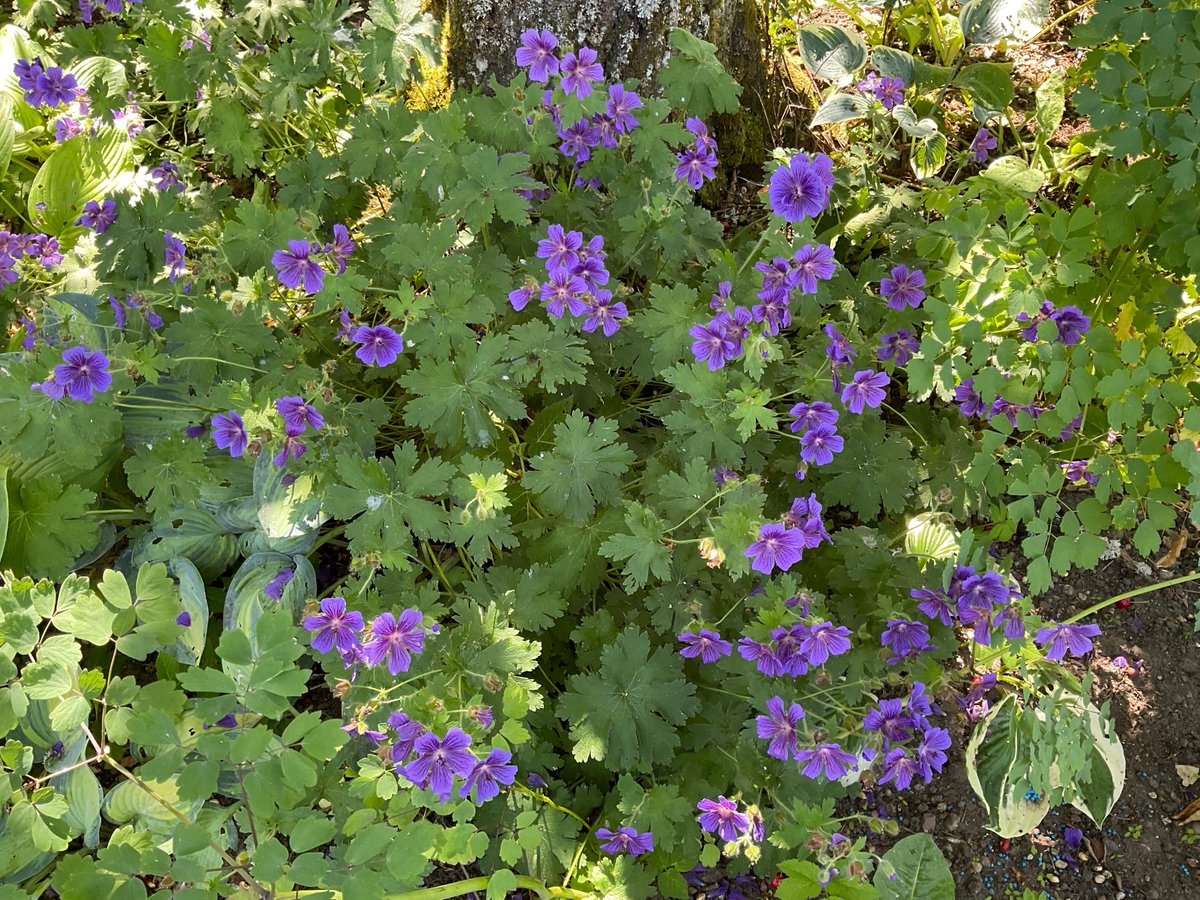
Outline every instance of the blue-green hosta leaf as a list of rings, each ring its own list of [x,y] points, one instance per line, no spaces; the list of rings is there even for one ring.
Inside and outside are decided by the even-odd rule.
[[[942,852],[929,834],[913,834],[902,839],[885,854],[875,875],[873,883],[882,900],[954,900],[955,892],[953,876]]]
[[[256,554],[245,560],[231,581],[227,591],[224,609],[224,627],[226,631],[237,630],[249,637],[252,649],[255,644],[256,626],[264,611],[279,606],[289,610],[294,618],[298,616],[307,599],[316,593],[316,574],[307,558],[268,551]],[[264,590],[283,568],[294,569],[293,578],[284,586],[281,599],[278,603],[265,595]]]
[[[131,824],[145,828],[157,834],[164,836],[179,826],[179,820],[158,798],[165,801],[188,818],[193,820],[203,803],[202,798],[187,804],[180,799],[178,786],[174,778],[163,780],[142,778],[146,785],[154,792],[154,797],[135,782],[121,781],[109,790],[101,808],[105,819],[117,825]]]
[[[870,103],[865,96],[858,94],[837,93],[825,100],[817,110],[811,122],[810,127],[834,124],[863,118],[870,107]]]
[[[197,665],[206,643],[210,610],[204,587],[204,581],[194,564],[186,558],[178,557],[169,561],[168,568],[171,576],[177,580],[181,605],[190,618],[190,622],[184,629],[174,647],[167,649],[179,662],[188,665]]]
[[[1037,33],[1048,16],[1049,8],[1048,0],[967,0],[960,9],[959,18],[963,35],[968,44],[983,45],[996,43],[1005,38],[1027,40]]]
[[[798,37],[799,52],[806,66],[814,77],[839,83],[848,83],[867,61],[867,47],[860,37],[837,25],[821,24],[801,27]]]
[[[7,481],[8,475],[8,468],[5,466],[0,466],[0,558],[3,557],[4,546],[7,537],[9,510]]]
[[[78,833],[82,835],[86,846],[94,850],[98,845],[101,817],[100,813],[104,792],[96,776],[89,767],[83,766],[63,775],[54,777],[51,782],[65,797],[69,808],[63,819]]]
[[[153,562],[163,562],[179,557],[190,559],[205,578],[213,578],[226,570],[238,556],[236,538],[224,529],[213,514],[199,507],[176,511],[168,522],[157,522],[133,544],[131,556],[135,565]]]
[[[272,463],[267,453],[263,453],[257,458],[254,469],[254,489],[258,503],[257,520],[270,548],[283,553],[304,553],[310,548],[320,527],[329,517],[321,509],[321,494],[315,490],[315,480],[309,472],[295,476]]]

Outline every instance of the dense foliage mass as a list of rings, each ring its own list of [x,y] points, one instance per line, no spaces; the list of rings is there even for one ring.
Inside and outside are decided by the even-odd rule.
[[[877,785],[917,791],[947,765],[951,715],[978,722],[965,753],[971,778],[999,834],[1024,834],[1063,801],[1101,822],[1119,796],[1125,761],[1105,716],[1065,661],[1091,651],[1095,624],[1040,621],[1030,601],[1073,567],[1095,565],[1116,528],[1153,553],[1200,473],[1193,240],[1178,237],[1196,218],[1192,113],[1158,104],[1196,65],[1138,40],[1143,28],[1195,33],[1195,12],[1158,5],[1127,16],[1122,2],[1098,2],[1079,102],[1097,129],[1064,152],[1049,143],[1064,109],[1064,83],[1039,91],[1032,137],[1011,129],[1011,73],[968,56],[1027,27],[1027,7],[968,0],[943,68],[826,25],[797,35],[806,66],[828,88],[814,123],[850,140],[774,153],[752,225],[729,231],[695,197],[723,173],[714,116],[738,111],[739,93],[706,43],[681,30],[656,84],[611,83],[596,52],[535,27],[520,36],[517,79],[431,105],[414,75],[435,65],[433,23],[390,0],[374,0],[364,18],[342,3],[40,2],[0,31],[0,307],[10,325],[0,384],[0,769],[8,787],[0,818],[0,896],[339,896],[687,896],[690,886],[781,873],[778,897],[944,896],[950,877],[927,836],[909,836],[880,857],[868,834],[897,833],[894,820],[837,812],[836,801]],[[951,95],[973,116],[965,126],[942,108]]]

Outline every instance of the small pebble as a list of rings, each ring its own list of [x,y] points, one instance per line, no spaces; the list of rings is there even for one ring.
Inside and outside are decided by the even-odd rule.
[[[1049,883],[1056,884],[1060,884],[1060,878],[1057,876],[1052,874],[1047,876],[1047,880]]]
[[[1060,870],[1064,870],[1068,868],[1068,863],[1063,860],[1059,859],[1054,861],[1054,867]]]
[[[1104,884],[1106,880],[1104,875],[1099,874],[1094,877],[1093,881],[1097,884]]]
[[[1150,799],[1158,799],[1158,796],[1156,792],[1152,791],[1148,793],[1148,795]]]
[[[1116,895],[1116,900],[1125,900],[1127,894],[1123,891],[1119,891]]]

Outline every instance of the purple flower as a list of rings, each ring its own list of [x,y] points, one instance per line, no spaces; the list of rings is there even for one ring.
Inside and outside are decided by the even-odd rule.
[[[565,93],[573,93],[580,99],[588,97],[592,92],[592,82],[602,80],[604,76],[603,67],[597,61],[597,52],[590,47],[581,47],[577,55],[571,51],[565,54],[561,62],[562,77],[559,84]]]
[[[818,425],[807,430],[800,439],[801,449],[800,455],[803,460],[811,464],[819,466],[832,462],[835,453],[840,453],[844,445],[843,438],[837,434],[833,426],[829,425]]]
[[[847,338],[834,327],[832,323],[827,323],[824,329],[829,341],[826,348],[826,356],[835,366],[849,364],[856,358],[857,353],[850,344]]]
[[[28,257],[37,258],[39,264],[46,268],[50,268],[62,261],[63,256],[59,249],[59,244],[56,238],[45,234],[37,234],[29,237],[25,252]]]
[[[880,292],[886,301],[889,308],[899,311],[903,310],[906,305],[912,308],[918,308],[927,294],[922,288],[926,285],[926,277],[920,269],[909,270],[907,266],[898,265],[891,269],[890,276],[882,279],[880,285]]]
[[[350,336],[352,341],[361,345],[355,354],[358,359],[368,365],[387,366],[394,362],[403,348],[403,342],[400,336],[387,325],[377,325],[372,327],[360,326],[352,332]]]
[[[192,620],[189,612],[183,610],[176,618],[176,624],[186,627],[190,627]]]
[[[778,167],[772,174],[768,189],[768,197],[772,212],[789,222],[800,223],[806,218],[818,216],[827,208],[829,197],[829,177],[832,171],[832,161],[823,153],[811,158],[800,152],[787,163]]]
[[[920,348],[919,341],[913,333],[904,328],[900,328],[894,333],[886,334],[881,337],[881,344],[877,352],[878,359],[883,363],[894,358],[897,366],[904,366]]]
[[[913,777],[921,773],[921,766],[917,760],[907,755],[904,749],[896,747],[886,752],[881,776],[878,783],[883,784],[893,782],[897,790],[906,790],[911,784]]]
[[[404,712],[392,712],[387,719],[387,724],[397,732],[397,740],[393,743],[389,754],[393,763],[400,764],[412,754],[416,740],[427,731],[425,726],[418,722],[411,720]]]
[[[707,629],[700,628],[698,634],[687,632],[680,634],[678,639],[687,646],[680,650],[680,656],[687,658],[700,657],[702,663],[714,663],[719,657],[731,655],[732,649],[732,644],[722,639],[718,632]]]
[[[1010,595],[1009,588],[997,572],[985,572],[981,574],[973,573],[963,579],[956,595],[960,610],[960,617],[964,604],[990,608],[1007,602]]]
[[[836,268],[833,251],[829,246],[822,244],[815,245],[805,244],[794,254],[794,269],[796,277],[796,284],[804,294],[816,294],[819,280],[829,280],[833,275]]]
[[[739,640],[739,653],[745,660],[756,662],[756,667],[762,674],[772,677],[782,675],[784,671],[784,665],[771,646],[754,640],[748,637],[744,637]]]
[[[917,750],[917,760],[926,783],[931,781],[933,772],[940,773],[947,759],[946,751],[951,745],[951,740],[949,734],[945,729],[934,727],[929,727],[924,731],[922,740]]]
[[[715,177],[715,169],[718,163],[717,157],[712,151],[695,146],[691,146],[681,153],[677,153],[678,164],[675,171],[675,180],[686,180],[692,189],[699,189],[705,181]]]
[[[372,667],[378,664],[387,656],[389,673],[393,675],[408,671],[411,664],[411,655],[421,653],[424,648],[424,631],[419,627],[423,616],[418,610],[410,608],[402,612],[398,620],[389,612],[382,613],[372,622],[371,633],[372,637],[363,645],[367,664]]]
[[[490,729],[494,721],[494,715],[492,709],[486,706],[472,706],[469,710],[469,716],[485,729]]]
[[[285,396],[276,400],[276,408],[279,414],[283,418],[287,435],[300,435],[309,425],[316,431],[324,425],[324,420],[321,414],[312,406],[307,404],[301,396]]]
[[[529,69],[528,77],[531,81],[545,82],[549,75],[557,74],[559,70],[559,61],[553,52],[558,43],[556,36],[546,28],[540,31],[531,28],[521,32],[520,39],[522,45],[516,51],[515,57],[517,65]]]
[[[806,716],[800,704],[792,703],[785,711],[783,698],[776,696],[767,701],[767,715],[756,716],[757,737],[762,740],[770,740],[766,754],[778,759],[785,760],[797,753],[797,743],[796,725]]]
[[[269,598],[277,602],[281,601],[284,589],[293,580],[295,572],[293,567],[283,567],[276,574],[264,588],[264,594]]]
[[[1078,343],[1082,336],[1089,329],[1091,322],[1090,317],[1083,314],[1078,307],[1068,305],[1063,307],[1051,316],[1059,328],[1059,340],[1066,346],[1072,346]]]
[[[765,289],[758,291],[757,297],[762,301],[752,307],[753,321],[766,321],[765,333],[769,335],[777,335],[781,328],[788,326],[791,322],[790,307],[790,292],[785,288]]]
[[[287,288],[296,289],[302,285],[305,293],[310,295],[318,293],[322,288],[326,272],[322,268],[310,255],[312,247],[308,241],[288,240],[288,251],[279,250],[274,252],[271,261],[276,268],[279,281]]]
[[[987,407],[983,401],[981,395],[973,390],[973,378],[968,378],[955,387],[954,399],[959,405],[960,412],[968,418],[984,415]]]
[[[237,412],[231,411],[226,413],[215,415],[211,421],[213,439],[218,449],[228,449],[232,457],[241,457],[248,444],[248,437],[243,420]]]
[[[903,712],[903,701],[899,699],[880,700],[876,707],[870,710],[862,721],[864,730],[880,732],[885,741],[885,745],[904,741],[911,737],[911,729],[915,728],[917,723],[913,716]]]
[[[619,827],[615,832],[602,828],[595,830],[595,836],[600,845],[600,849],[610,854],[627,853],[631,856],[637,856],[654,851],[652,832],[640,833],[629,827]]]
[[[716,153],[718,148],[716,142],[710,135],[706,124],[699,117],[688,117],[685,122],[685,128],[695,136],[694,145],[702,151],[709,151]]]
[[[579,262],[579,252],[583,245],[582,233],[575,231],[565,231],[562,225],[554,224],[548,227],[547,238],[539,241],[536,256],[546,260],[546,268],[552,276],[557,273],[569,274]]]
[[[76,346],[64,351],[61,363],[55,367],[53,379],[71,398],[88,404],[93,403],[95,392],[104,392],[111,386],[112,378],[108,371],[109,360],[102,352],[90,350],[82,346]]]
[[[499,795],[501,785],[511,785],[515,778],[517,766],[509,763],[511,756],[510,752],[500,749],[492,749],[484,760],[476,762],[470,771],[459,791],[459,798],[466,798],[473,788],[475,792],[475,802],[483,803]]]
[[[744,553],[745,557],[752,559],[751,569],[768,575],[775,568],[785,571],[801,559],[805,548],[804,536],[797,530],[786,528],[779,524],[768,523],[760,527],[758,540],[750,544]]]
[[[173,284],[178,276],[184,272],[185,262],[185,247],[183,242],[169,232],[164,234],[165,246],[165,265],[169,268],[168,277]]]
[[[67,115],[55,121],[55,140],[61,143],[83,133],[83,127],[81,123]]]
[[[184,184],[178,176],[178,166],[173,163],[164,161],[150,170],[150,175],[153,180],[153,187],[159,191],[165,191],[170,189],[183,190]]]
[[[928,628],[924,623],[903,619],[888,619],[885,629],[881,635],[881,644],[891,650],[894,655],[887,661],[887,665],[893,665],[900,660],[932,649]]]
[[[634,93],[626,90],[623,85],[610,85],[608,92],[608,98],[606,102],[606,112],[612,119],[617,130],[622,133],[627,133],[639,124],[637,119],[632,115],[632,111],[642,107],[642,100]]]
[[[839,414],[829,403],[822,401],[815,401],[811,403],[801,402],[793,406],[789,412],[794,421],[789,425],[791,432],[795,433],[804,431],[808,429],[824,425],[832,428],[839,418]]]
[[[721,486],[730,481],[736,481],[739,477],[738,473],[734,470],[730,468],[722,466],[717,466],[714,470],[713,476],[716,485]]]
[[[800,648],[812,665],[822,665],[829,657],[840,655],[850,650],[852,644],[848,639],[851,634],[850,630],[843,626],[834,626],[830,621],[825,621],[811,627]]]
[[[314,632],[311,643],[313,648],[324,654],[336,646],[340,652],[359,644],[357,633],[362,631],[364,625],[361,613],[347,609],[344,597],[332,596],[320,601],[320,614],[306,617],[303,624],[305,630]]]
[[[989,157],[989,151],[995,149],[997,145],[997,140],[986,127],[980,127],[970,142],[970,158],[977,163],[984,163]]]
[[[572,158],[578,163],[589,161],[591,148],[597,146],[601,140],[601,130],[592,124],[586,119],[582,119],[565,129],[559,129],[556,134],[564,142],[558,147],[566,158]]]
[[[854,755],[846,752],[836,743],[825,743],[813,748],[799,750],[795,757],[797,761],[807,763],[801,772],[806,776],[814,779],[823,773],[827,780],[837,780],[844,776],[856,766],[857,760]]]
[[[1042,628],[1037,631],[1034,640],[1039,645],[1049,645],[1044,657],[1049,660],[1060,660],[1068,652],[1073,656],[1081,656],[1093,650],[1091,638],[1099,636],[1101,632],[1097,625],[1060,624],[1052,627]]]
[[[1012,640],[1020,640],[1025,637],[1026,631],[1023,618],[1019,607],[1012,605],[1005,607],[997,614],[993,622],[993,628],[1002,629],[1005,638]]]
[[[1067,481],[1071,483],[1086,483],[1092,485],[1097,484],[1099,478],[1088,470],[1089,460],[1074,460],[1069,462],[1061,463],[1060,467]]]
[[[479,761],[467,748],[471,745],[471,737],[460,729],[452,726],[442,739],[431,733],[426,733],[417,738],[413,746],[418,757],[401,769],[400,773],[419,787],[428,788],[444,802],[449,799],[453,785],[454,776],[470,777]]]
[[[575,316],[583,315],[587,310],[588,306],[584,296],[587,292],[587,286],[583,279],[570,274],[565,270],[551,271],[549,281],[541,285],[541,299],[546,308],[547,314],[555,318],[561,318],[567,309]]]
[[[715,319],[708,323],[694,326],[687,333],[694,339],[690,349],[698,361],[707,361],[709,370],[714,371],[724,366],[729,359],[736,358],[741,352],[740,342],[732,338],[720,320]]]
[[[102,234],[115,222],[117,215],[117,209],[115,201],[107,199],[99,203],[93,200],[85,203],[84,210],[80,217],[76,220],[76,224],[90,228],[97,234]]]
[[[1081,848],[1083,835],[1082,830],[1070,827],[1065,827],[1063,834],[1065,843],[1068,849],[1072,851],[1077,851]]]
[[[306,444],[299,440],[297,436],[285,433],[285,437],[280,450],[271,460],[276,467],[284,467],[287,463],[303,456],[307,449]]]
[[[35,76],[33,90],[27,90],[25,97],[26,101],[36,107],[44,106],[55,107],[67,104],[83,95],[83,90],[79,88],[75,76],[65,72],[59,67],[49,67]]]
[[[918,605],[918,609],[929,617],[940,621],[947,626],[952,626],[955,612],[946,593],[936,589],[921,588],[910,590],[910,596],[921,601]]]
[[[527,284],[519,288],[512,291],[508,294],[508,299],[515,310],[520,311],[533,299],[534,295],[538,292],[538,288],[536,284]]]
[[[698,818],[698,823],[704,831],[717,834],[724,842],[736,841],[739,833],[747,831],[750,825],[748,815],[738,811],[737,803],[719,795],[718,800],[702,799],[696,806],[702,813]]]
[[[333,229],[333,241],[324,248],[336,264],[337,268],[337,274],[341,276],[345,271],[347,262],[355,249],[355,242],[350,238],[348,230],[344,224],[334,224]]]
[[[851,382],[842,389],[841,399],[851,413],[861,414],[865,407],[877,408],[882,402],[885,396],[885,388],[890,380],[888,374],[881,372],[877,373],[872,370],[863,370],[855,373]]]
[[[872,91],[877,100],[879,100],[884,109],[889,110],[903,102],[904,83],[900,78],[883,77],[877,79],[872,86]]]

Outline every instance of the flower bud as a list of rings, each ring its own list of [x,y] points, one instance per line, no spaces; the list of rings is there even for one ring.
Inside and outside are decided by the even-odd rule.
[[[725,551],[718,547],[714,538],[706,537],[699,542],[699,551],[702,558],[706,561],[706,565],[710,568],[719,568],[726,559]]]

